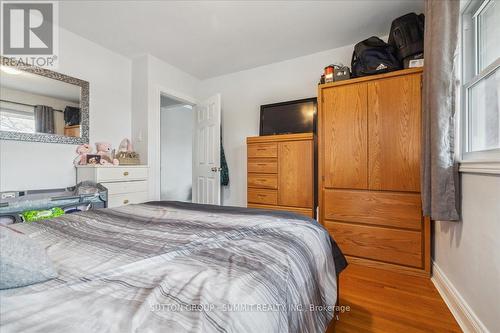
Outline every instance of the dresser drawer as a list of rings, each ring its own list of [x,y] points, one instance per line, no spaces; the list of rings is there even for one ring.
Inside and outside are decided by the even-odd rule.
[[[423,260],[421,233],[417,231],[403,230],[373,226],[361,225],[329,221],[325,221],[324,225],[338,244],[343,253],[347,255],[381,261],[394,264],[398,264],[410,266],[417,268],[422,268]]]
[[[254,159],[250,160],[249,158],[247,168],[249,173],[277,173],[278,168],[277,164],[277,160],[272,160]]]
[[[269,157],[277,157],[278,153],[277,143],[254,143],[252,144],[248,144],[247,149],[248,158]]]
[[[330,220],[352,222],[375,225],[418,230],[422,229],[422,211],[420,194],[412,193],[399,193],[368,191],[336,190],[329,190],[324,190],[324,218]]]
[[[148,201],[148,192],[135,192],[133,193],[127,193],[108,195],[108,207],[110,208],[117,207],[129,204],[133,204],[142,203]]]
[[[108,194],[110,195],[126,193],[137,192],[148,192],[148,181],[129,181],[127,182],[107,182],[109,183],[104,182],[100,183],[108,189]]]
[[[276,205],[277,203],[277,191],[275,190],[261,189],[252,188],[248,188],[248,202],[251,203],[263,204]]]
[[[277,189],[277,175],[275,174],[263,174],[249,173],[247,178],[248,186],[248,187],[259,188]]]
[[[102,167],[97,169],[97,182],[127,181],[132,180],[146,180],[148,176],[148,172],[147,168],[127,167]]]

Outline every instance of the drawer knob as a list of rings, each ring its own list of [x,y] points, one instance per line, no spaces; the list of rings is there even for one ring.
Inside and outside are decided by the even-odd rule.
[[[130,174],[128,173],[130,172],[127,171],[123,172],[124,177],[125,176],[128,176]]]
[[[128,204],[129,202],[128,198],[127,200],[126,198],[123,202],[123,204]]]

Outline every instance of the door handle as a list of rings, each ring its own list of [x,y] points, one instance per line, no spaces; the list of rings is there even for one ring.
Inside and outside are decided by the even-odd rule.
[[[211,170],[213,172],[220,172],[222,169],[223,168],[217,167],[212,167]]]

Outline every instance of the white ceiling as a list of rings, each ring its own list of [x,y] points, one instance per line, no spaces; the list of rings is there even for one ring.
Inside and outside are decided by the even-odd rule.
[[[419,13],[423,11],[423,0],[335,0],[331,1],[65,1],[60,3],[60,24],[67,29],[108,48],[129,57],[149,53],[201,79],[207,78],[301,56],[354,43],[373,35],[387,35],[392,19],[412,11]]]

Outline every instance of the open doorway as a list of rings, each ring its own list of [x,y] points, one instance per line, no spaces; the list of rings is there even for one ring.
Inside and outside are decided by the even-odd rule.
[[[182,101],[166,95],[161,94],[160,99],[160,200],[192,202],[192,197],[193,134],[194,124],[193,106]]]
[[[169,200],[184,201],[205,204],[221,205],[221,199],[221,97],[219,93],[202,101],[198,101],[160,87],[157,89],[156,105],[151,125],[153,129],[151,147],[151,167],[152,191],[155,197],[161,200]]]

